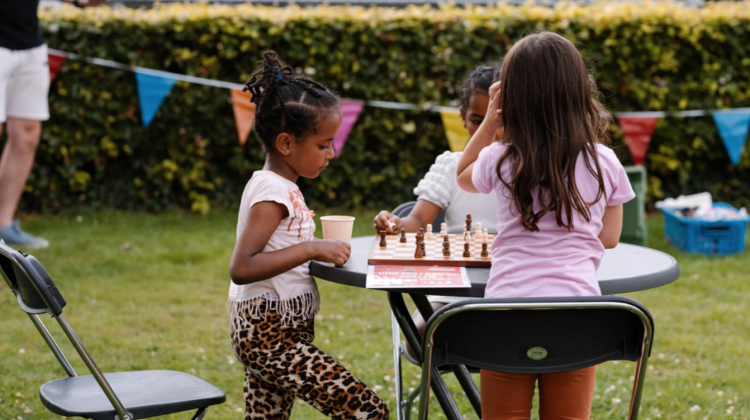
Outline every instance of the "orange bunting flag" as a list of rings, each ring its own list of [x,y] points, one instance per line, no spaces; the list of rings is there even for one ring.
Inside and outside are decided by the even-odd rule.
[[[50,72],[50,81],[52,81],[66,60],[68,58],[64,55],[55,53],[48,53],[48,61]]]
[[[619,123],[624,135],[628,147],[635,164],[640,165],[643,163],[651,140],[658,117],[648,117],[626,116],[618,116]]]
[[[235,119],[238,136],[240,145],[244,145],[254,125],[256,104],[250,102],[252,95],[250,92],[244,92],[240,89],[231,89],[231,98]]]

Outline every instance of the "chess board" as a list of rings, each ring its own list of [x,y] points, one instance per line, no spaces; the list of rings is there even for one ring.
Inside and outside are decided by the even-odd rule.
[[[443,256],[442,250],[443,242],[443,236],[434,233],[432,239],[425,238],[425,244],[426,258],[415,258],[416,242],[416,233],[407,233],[407,243],[399,243],[399,235],[386,235],[386,248],[381,248],[379,235],[374,241],[368,262],[371,265],[400,265],[423,266],[447,266],[470,267],[482,267],[489,268],[491,264],[491,253],[486,257],[481,257],[482,241],[475,239],[470,245],[471,257],[463,257],[464,247],[463,234],[448,234],[451,247],[451,255],[447,257]],[[487,235],[488,253],[495,235]]]

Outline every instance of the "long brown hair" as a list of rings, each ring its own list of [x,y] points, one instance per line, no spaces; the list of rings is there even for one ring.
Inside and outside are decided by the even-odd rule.
[[[504,186],[510,191],[512,200],[520,215],[520,222],[527,231],[538,231],[537,222],[549,212],[554,212],[558,226],[573,230],[573,210],[588,222],[591,218],[589,207],[605,195],[604,183],[597,157],[596,143],[608,143],[607,130],[609,122],[604,108],[597,99],[598,93],[593,77],[589,75],[585,61],[574,45],[562,36],[548,31],[524,37],[512,47],[505,57],[501,71],[501,86],[502,116],[505,129],[503,141],[509,145],[506,151],[500,158],[497,167],[497,174]],[[585,203],[576,185],[575,173],[576,161],[582,153],[589,171],[599,181],[598,195],[593,203]],[[502,177],[501,168],[506,159],[511,161],[511,179],[507,181]],[[534,194],[540,210],[534,213]]]

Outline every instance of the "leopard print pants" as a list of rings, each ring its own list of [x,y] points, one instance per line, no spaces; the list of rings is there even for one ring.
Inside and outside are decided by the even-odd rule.
[[[378,396],[336,360],[312,344],[314,337],[314,318],[307,320],[296,319],[282,326],[280,315],[263,307],[261,313],[267,312],[265,317],[251,317],[247,310],[232,319],[231,337],[235,354],[245,366],[245,420],[258,419],[269,419],[286,420],[290,418],[295,397],[301,398],[322,413],[333,419],[389,419],[389,409]],[[261,305],[267,305],[266,301],[261,301]]]

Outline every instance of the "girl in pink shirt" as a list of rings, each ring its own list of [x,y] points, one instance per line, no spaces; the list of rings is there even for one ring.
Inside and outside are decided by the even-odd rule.
[[[635,196],[622,166],[611,149],[606,146],[609,121],[604,107],[596,100],[598,92],[584,60],[573,44],[560,35],[545,32],[525,37],[514,45],[504,59],[499,82],[490,88],[490,102],[486,118],[467,146],[457,168],[458,186],[470,192],[495,193],[498,201],[497,237],[492,245],[492,268],[485,294],[487,298],[593,296],[601,295],[595,272],[606,249],[617,246],[622,228],[623,204]],[[596,367],[566,372],[537,375],[481,371],[482,419],[529,420],[536,380],[540,390],[540,420],[584,420],[589,418],[593,395]]]

